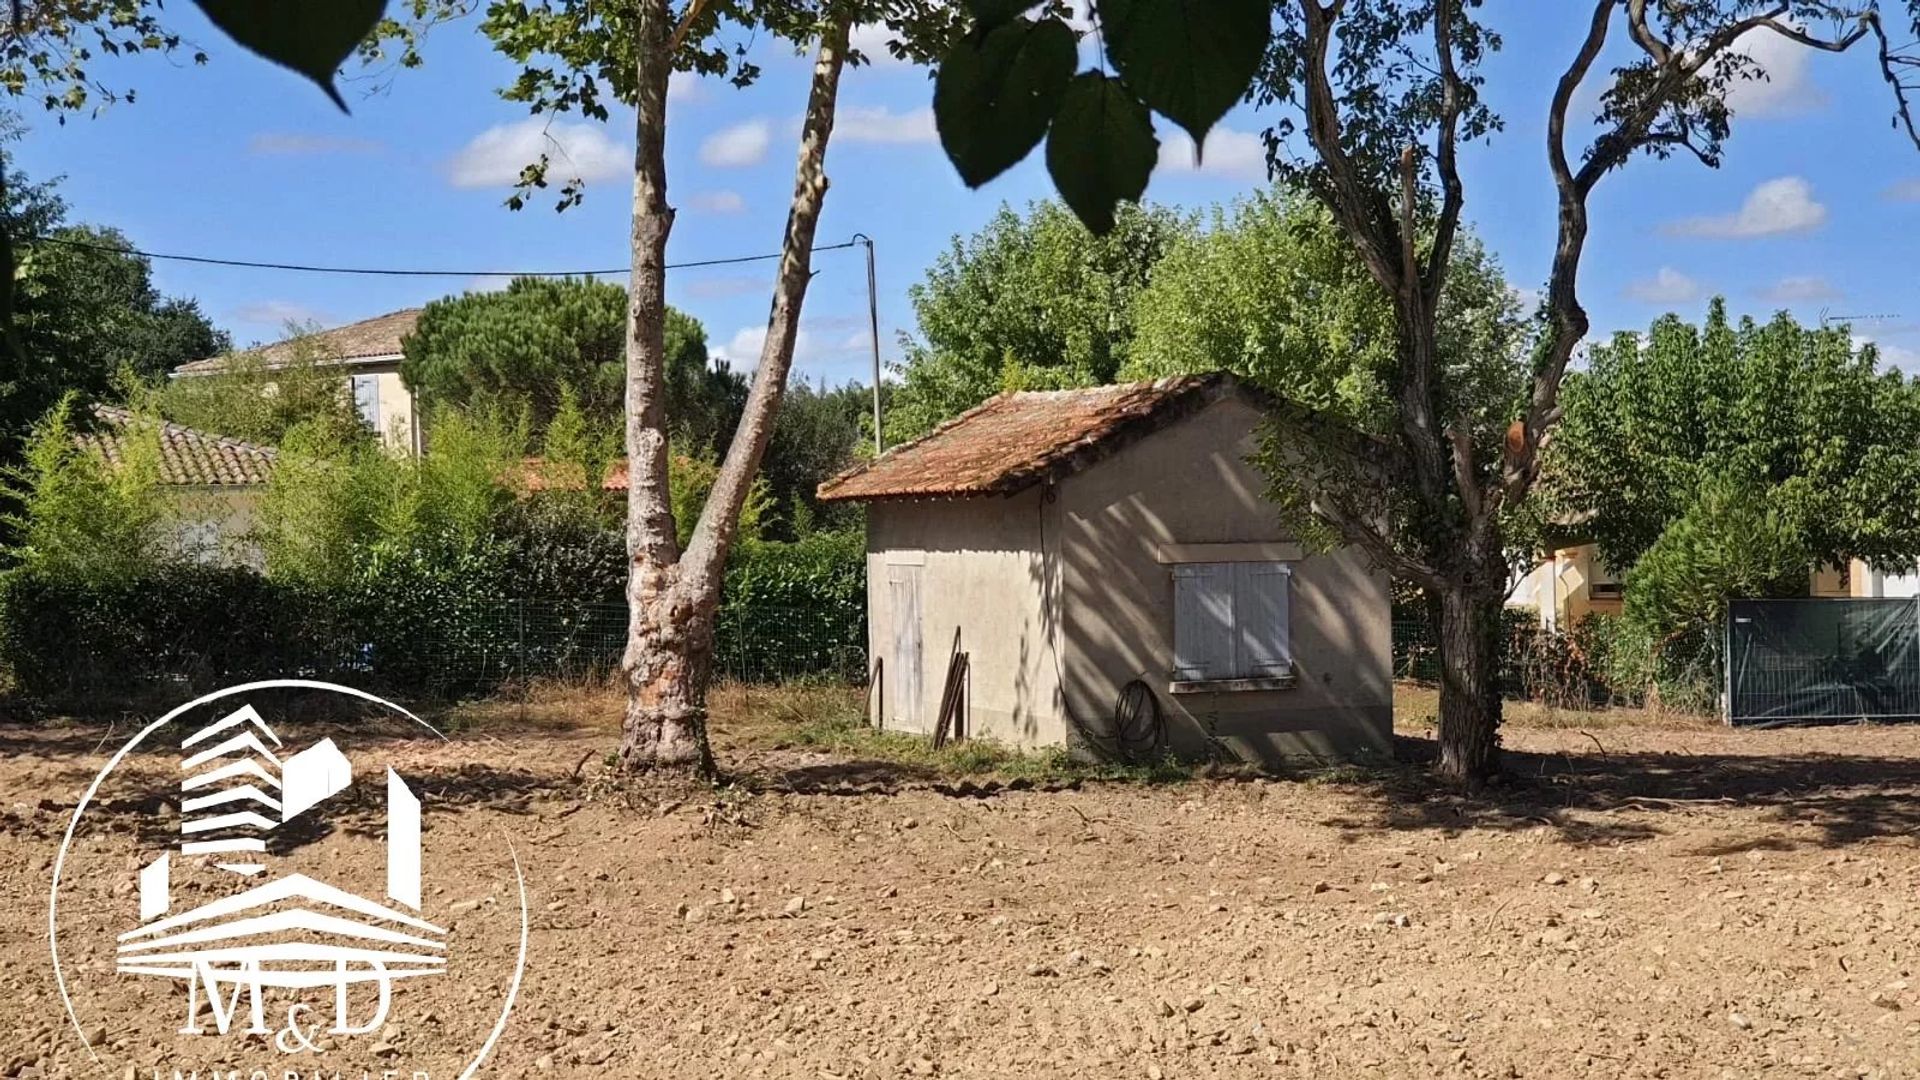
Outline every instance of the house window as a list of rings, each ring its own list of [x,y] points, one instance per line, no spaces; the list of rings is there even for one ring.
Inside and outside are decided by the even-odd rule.
[[[1290,568],[1279,562],[1184,563],[1173,567],[1175,610],[1173,691],[1234,688],[1271,689],[1290,684],[1293,678],[1289,612]],[[1236,681],[1244,686],[1222,686]]]
[[[1592,580],[1590,586],[1590,597],[1597,599],[1618,599],[1623,597],[1624,591],[1622,581],[1596,554],[1592,561]]]
[[[362,421],[372,430],[379,431],[379,384],[377,375],[354,375],[351,380],[355,409]]]

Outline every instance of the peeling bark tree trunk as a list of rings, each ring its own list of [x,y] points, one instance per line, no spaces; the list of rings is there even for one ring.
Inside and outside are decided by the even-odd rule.
[[[667,76],[664,46],[655,73],[642,61],[639,158],[636,169],[633,279],[630,318],[627,442],[632,467],[628,522],[630,633],[624,664],[630,691],[619,758],[627,770],[669,767],[709,773],[713,766],[705,728],[705,701],[712,665],[714,624],[728,555],[784,395],[811,270],[811,254],[828,184],[823,165],[833,126],[851,18],[843,7],[822,32],[801,139],[795,189],[769,317],[768,332],[743,415],[684,556],[675,553],[675,531],[666,485],[666,442],[660,409],[664,311],[664,248],[673,213],[664,203],[664,165],[660,155]],[[660,16],[657,25],[642,21],[643,40],[667,42],[666,10],[661,0],[644,0],[643,8]]]
[[[704,736],[699,727],[683,643],[687,628],[672,602],[679,555],[667,481],[668,451],[664,410],[665,249],[675,216],[666,199],[664,140],[670,59],[671,17],[667,0],[639,0],[637,10],[636,143],[631,235],[632,256],[626,350],[625,440],[629,489],[627,524],[629,635],[622,666],[629,685],[629,700],[620,753],[622,761],[703,769],[708,765]]]

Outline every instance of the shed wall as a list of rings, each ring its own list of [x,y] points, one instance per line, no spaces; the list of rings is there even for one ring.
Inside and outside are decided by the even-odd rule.
[[[1042,579],[1048,568],[1040,553],[1041,490],[1031,489],[1016,496],[875,503],[868,508],[869,656],[876,660],[882,685],[875,696],[887,729],[930,732],[936,720],[955,634],[970,660],[965,719],[966,734],[1021,745],[1051,745],[1066,741],[1059,705],[1059,658],[1044,598],[1051,592]],[[903,716],[896,705],[898,688],[906,677],[894,652],[901,612],[895,611],[895,580],[918,576],[921,637],[918,719]]]
[[[1152,690],[1163,710],[1171,746],[1180,753],[1204,753],[1215,746],[1243,760],[1390,755],[1392,704],[1389,580],[1351,547],[1293,562],[1290,624],[1296,683],[1288,689],[1181,694],[1169,693],[1174,652],[1172,564],[1192,555],[1169,545],[1284,545],[1293,540],[1264,496],[1265,478],[1246,460],[1255,448],[1258,411],[1231,398],[1184,422],[1175,423],[1060,483],[1048,517],[1047,558],[1058,565],[1064,600],[1064,701],[1080,723],[1102,732],[1110,730],[1114,704],[1125,684],[1139,678]],[[1249,548],[1245,558],[1268,558],[1267,550]]]

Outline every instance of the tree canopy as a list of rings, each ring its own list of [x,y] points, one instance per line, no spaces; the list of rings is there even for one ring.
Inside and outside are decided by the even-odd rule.
[[[1814,561],[1843,566],[1852,557],[1884,566],[1909,565],[1920,548],[1920,387],[1881,365],[1872,345],[1856,345],[1847,327],[1807,328],[1783,312],[1767,322],[1729,318],[1724,300],[1714,300],[1701,327],[1668,314],[1642,334],[1622,333],[1589,349],[1587,370],[1570,374],[1564,389],[1565,416],[1545,460],[1542,493],[1556,518],[1582,521],[1611,565],[1628,572],[1711,492],[1718,507],[1743,505],[1719,488],[1740,484],[1766,504],[1801,552],[1801,578]]]
[[[127,251],[128,241],[113,229],[66,224],[67,209],[51,184],[28,183],[16,174],[5,190],[2,214],[20,235],[44,238],[16,245],[12,328],[23,355],[8,366],[9,374],[0,381],[0,464],[14,461],[33,426],[66,395],[74,394],[79,407],[99,399],[118,399],[116,381],[123,369],[136,379],[157,379],[179,364],[227,351],[230,343],[225,332],[215,328],[192,299],[166,297],[153,285],[150,262]],[[11,160],[0,150],[0,169],[11,170]],[[84,422],[83,407],[75,415]]]
[[[1401,345],[1390,299],[1363,266],[1330,213],[1313,200],[1276,189],[1216,210],[1210,227],[1176,241],[1137,300],[1130,376],[1145,377],[1217,370],[1231,371],[1273,392],[1291,407],[1336,420],[1346,429],[1380,438],[1392,430],[1396,414],[1391,389]],[[1471,236],[1464,238],[1438,307],[1440,366],[1448,376],[1446,410],[1477,448],[1496,449],[1521,398],[1526,375],[1528,324],[1495,259]],[[1258,459],[1291,526],[1330,544],[1334,536],[1317,526],[1311,508],[1315,491],[1329,483],[1368,491],[1369,504],[1384,513],[1405,513],[1377,473],[1349,470],[1338,457],[1301,451],[1298,426],[1281,416]]]
[[[614,284],[586,279],[516,278],[501,292],[471,292],[434,301],[424,309],[415,330],[403,343],[402,377],[426,404],[524,411],[536,432],[544,429],[571,393],[592,425],[612,425],[621,415],[625,368],[626,290]],[[710,362],[705,329],[697,319],[668,308],[666,327],[666,369],[667,417],[673,433],[695,449],[723,451],[746,399],[745,379],[725,364]]]
[[[1170,209],[1128,207],[1107,235],[1094,237],[1057,201],[1031,204],[1023,215],[1004,205],[989,223],[970,238],[957,237],[910,292],[920,335],[905,341],[905,355],[886,422],[889,444],[913,437],[1005,388],[1071,388],[1111,382],[1126,364],[1134,335],[1134,301],[1173,242],[1192,228],[1184,217]]]

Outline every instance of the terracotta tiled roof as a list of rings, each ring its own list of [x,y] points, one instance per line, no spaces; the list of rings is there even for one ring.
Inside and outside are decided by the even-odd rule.
[[[1256,400],[1260,395],[1228,374],[1218,373],[1074,390],[1008,393],[997,396],[926,434],[821,484],[818,494],[823,501],[863,501],[904,498],[955,497],[1012,493],[1047,478],[1078,470],[1137,439],[1228,395],[1243,395]]]
[[[379,358],[396,357],[401,354],[401,340],[414,330],[422,309],[413,308],[390,313],[356,323],[307,335],[305,339],[325,363],[342,363]],[[240,356],[256,357],[268,368],[287,365],[295,357],[296,338],[241,353],[229,354],[190,362],[176,367],[175,374],[203,374],[227,369]]]
[[[529,493],[556,489],[579,490],[579,485],[574,480],[557,475],[558,471],[542,457],[532,456],[524,459],[517,474],[508,478],[510,482]],[[624,456],[613,460],[608,465],[600,486],[604,492],[626,491],[628,487],[628,461]],[[691,466],[692,459],[676,454],[676,461]]]
[[[164,484],[198,486],[249,486],[267,483],[276,459],[275,449],[167,423],[160,424],[160,480]],[[130,426],[142,422],[126,409],[95,405],[94,412],[98,424],[95,430],[75,436],[78,445],[96,452],[114,466],[125,459]]]
[[[559,467],[538,456],[524,458],[516,474],[506,478],[510,485],[529,493],[557,490],[579,490],[580,485],[574,477],[565,475],[572,469]],[[622,458],[610,463],[600,486],[603,491],[625,490],[627,485],[626,460]]]

